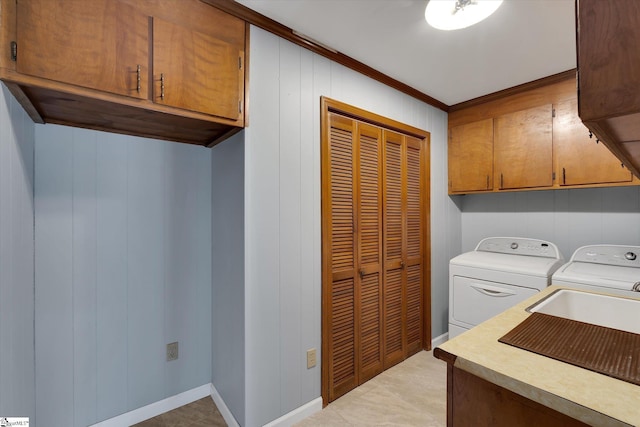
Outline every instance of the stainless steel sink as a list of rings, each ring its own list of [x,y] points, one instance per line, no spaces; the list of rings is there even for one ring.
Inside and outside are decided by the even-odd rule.
[[[640,334],[640,300],[610,296],[574,290],[560,289],[527,309],[527,311],[542,313],[578,321]]]

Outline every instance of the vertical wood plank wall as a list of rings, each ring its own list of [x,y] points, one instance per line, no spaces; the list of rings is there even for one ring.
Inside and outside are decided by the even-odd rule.
[[[211,381],[238,423],[245,426],[245,403],[245,315],[244,268],[245,264],[244,225],[244,132],[240,132],[212,149],[212,282],[212,302],[211,306],[212,336]]]
[[[546,239],[556,244],[567,261],[576,249],[584,245],[595,244],[615,244],[640,245],[640,189],[635,187],[601,188],[482,194],[476,194],[464,196],[454,196],[462,206],[462,252],[472,250],[482,238],[492,236],[514,236]]]
[[[431,193],[433,336],[437,337],[447,329],[448,260],[460,252],[460,210],[447,195],[446,144],[447,114],[255,27],[251,27],[251,122],[245,133],[245,209],[246,381],[246,426],[263,425],[320,396],[320,364],[310,370],[306,368],[305,350],[316,347],[320,361],[321,333],[320,143],[320,96],[326,96],[431,132]]]
[[[206,148],[53,125],[37,125],[35,156],[35,340],[37,418],[72,426],[86,426],[211,382],[211,152]],[[166,362],[165,344],[179,340],[180,357],[177,361]]]
[[[4,85],[0,83],[0,412],[1,416],[25,416],[35,421],[35,383],[34,354],[34,264],[33,223],[34,219],[33,190],[34,124]]]

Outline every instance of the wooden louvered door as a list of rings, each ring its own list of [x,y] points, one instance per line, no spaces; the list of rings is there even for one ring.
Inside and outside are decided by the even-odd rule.
[[[381,152],[381,132],[379,128],[335,114],[330,114],[330,193],[331,219],[329,226],[331,230],[331,288],[329,295],[331,314],[329,324],[331,401],[381,372],[382,368],[382,330],[381,326],[382,276],[381,262],[382,244],[381,181],[379,167]]]
[[[424,166],[421,140],[389,131],[384,131],[384,281],[383,294],[384,306],[383,317],[384,333],[384,369],[390,367],[423,348],[423,332],[424,298],[423,292],[424,266],[423,242],[425,228],[423,174]]]
[[[428,224],[426,215],[428,203],[426,133],[423,139],[389,131],[372,121],[366,122],[349,115],[327,110],[323,113],[322,164],[323,349],[322,357],[323,399],[325,403],[332,401],[419,350],[430,347],[429,315],[427,267]]]
[[[359,331],[360,345],[359,352],[360,370],[359,385],[383,371],[382,342],[382,253],[382,184],[380,166],[380,160],[382,156],[382,147],[381,128],[357,122],[357,148],[358,158],[356,188],[357,199],[355,220],[357,241],[356,258],[358,262],[359,284]]]

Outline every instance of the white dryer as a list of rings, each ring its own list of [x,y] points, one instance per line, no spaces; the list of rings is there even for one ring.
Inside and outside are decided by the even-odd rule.
[[[640,294],[640,246],[612,245],[591,245],[578,248],[572,256],[569,262],[564,265],[553,274],[552,284],[586,290],[599,291],[622,296],[629,296],[637,298]]]
[[[449,275],[449,335],[450,339],[513,306],[549,286],[552,274],[563,264],[564,260],[557,247],[551,242],[534,239],[511,237],[492,237],[481,240],[474,251],[465,253],[451,259]]]

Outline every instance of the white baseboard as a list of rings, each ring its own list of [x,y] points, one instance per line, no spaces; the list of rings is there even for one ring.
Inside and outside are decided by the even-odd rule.
[[[225,421],[229,427],[240,427],[234,416],[224,402],[221,396],[213,384],[210,384],[210,395],[219,411],[223,417]]]
[[[275,420],[262,427],[288,427],[308,417],[321,410],[322,410],[322,398],[319,397],[299,407]]]
[[[162,400],[145,406],[109,419],[95,424],[89,427],[118,427],[129,426],[141,422],[195,401],[201,399],[210,395],[211,384],[209,383]]]
[[[448,340],[448,333],[445,333],[433,339],[432,340],[432,348],[434,348],[439,345],[442,344]]]

